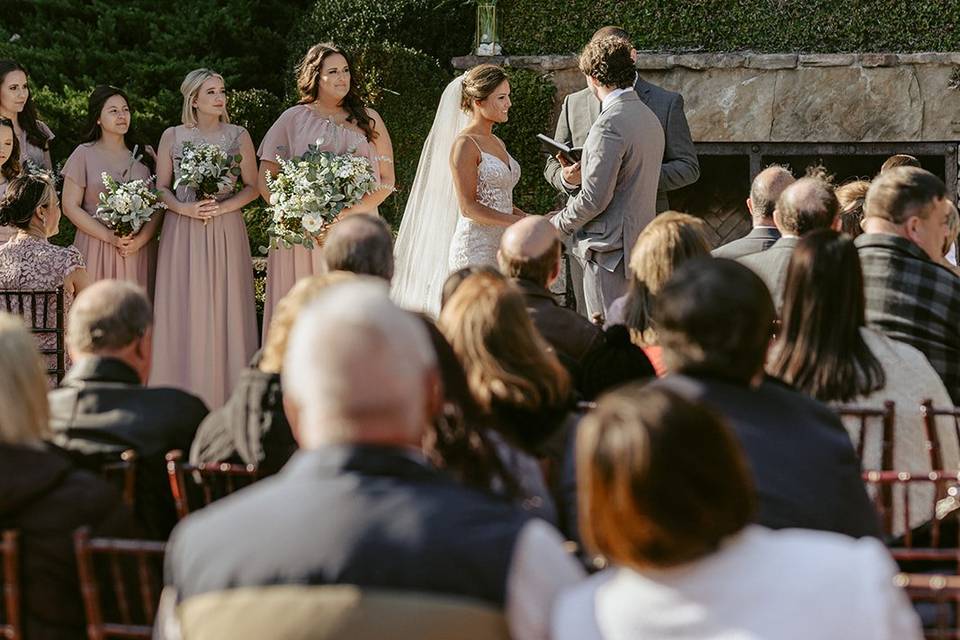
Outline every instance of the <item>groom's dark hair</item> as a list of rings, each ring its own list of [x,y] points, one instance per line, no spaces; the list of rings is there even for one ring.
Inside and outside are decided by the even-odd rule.
[[[592,77],[604,86],[622,88],[632,87],[635,81],[636,73],[635,65],[631,54],[632,46],[628,40],[613,35],[595,40],[591,40],[586,46],[580,56],[579,63],[580,71],[586,75]]]

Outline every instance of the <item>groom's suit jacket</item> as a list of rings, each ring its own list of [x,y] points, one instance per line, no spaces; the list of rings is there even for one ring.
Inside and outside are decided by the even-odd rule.
[[[629,255],[640,231],[656,216],[656,197],[664,146],[664,133],[656,116],[639,98],[635,91],[627,91],[612,100],[594,122],[583,145],[581,188],[551,220],[563,235],[572,235],[571,252],[584,261],[591,260],[612,273],[624,257]]]
[[[672,92],[645,81],[638,76],[634,88],[641,101],[656,115],[664,131],[665,144],[657,196],[657,213],[669,209],[667,192],[692,184],[698,180],[700,172],[697,154],[685,115],[683,97],[678,93]],[[554,139],[574,147],[582,147],[591,127],[600,113],[600,103],[588,87],[566,96],[563,101]],[[561,180],[561,166],[554,157],[549,157],[544,173],[546,180],[558,190],[571,196],[578,191],[566,189]]]

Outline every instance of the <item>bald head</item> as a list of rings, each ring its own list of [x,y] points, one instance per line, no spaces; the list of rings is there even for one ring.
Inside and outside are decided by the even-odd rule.
[[[376,276],[389,281],[393,278],[394,264],[392,234],[386,222],[378,216],[367,214],[356,214],[347,216],[332,227],[326,237],[323,248],[323,255],[328,271],[345,271],[360,274]]]
[[[531,281],[546,288],[556,278],[559,271],[560,247],[560,239],[555,227],[543,216],[528,216],[507,228],[502,237],[498,254],[498,260],[501,271],[505,276]]]
[[[786,167],[780,165],[771,165],[759,173],[754,179],[751,186],[750,195],[747,203],[752,217],[754,226],[770,226],[774,224],[773,215],[777,200],[785,189],[796,181],[793,175]]]
[[[301,447],[309,449],[332,443],[363,443],[400,446],[418,446],[430,410],[431,391],[436,383],[435,356],[426,331],[418,319],[397,307],[389,299],[386,285],[375,278],[358,278],[326,287],[299,315],[289,339],[282,371],[285,405],[290,407],[297,439]]]
[[[776,225],[783,235],[800,236],[814,229],[831,228],[839,212],[839,204],[833,189],[828,183],[818,177],[805,177],[788,186],[779,197],[774,215]]]

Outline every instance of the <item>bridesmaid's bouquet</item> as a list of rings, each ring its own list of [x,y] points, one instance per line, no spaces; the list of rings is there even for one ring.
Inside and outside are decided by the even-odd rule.
[[[194,189],[198,200],[211,198],[230,188],[232,184],[232,177],[241,175],[239,164],[242,159],[241,154],[229,155],[219,146],[215,144],[184,142],[179,160],[178,177],[174,183],[174,189],[184,186]]]
[[[157,191],[151,188],[148,180],[141,179],[123,182],[118,182],[105,172],[101,176],[105,188],[99,195],[99,204],[96,211],[95,217],[120,237],[136,234],[156,211],[164,208]]]
[[[275,176],[267,172],[266,180],[271,193],[269,208],[271,218],[268,230],[272,247],[280,246],[288,248],[298,244],[312,249],[315,238],[319,237],[344,209],[358,204],[365,195],[376,190],[378,186],[373,167],[367,158],[350,154],[340,154],[319,150],[318,144],[310,145],[306,153],[289,161],[277,158],[281,170]]]

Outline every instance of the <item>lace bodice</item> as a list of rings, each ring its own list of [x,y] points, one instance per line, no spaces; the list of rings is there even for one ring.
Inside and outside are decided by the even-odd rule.
[[[497,265],[496,253],[505,227],[477,223],[465,217],[460,212],[450,251],[448,268],[452,271],[468,266]],[[479,203],[503,213],[511,213],[513,209],[512,192],[520,178],[520,166],[509,154],[509,166],[496,156],[481,150],[481,158],[478,168],[476,198]]]

